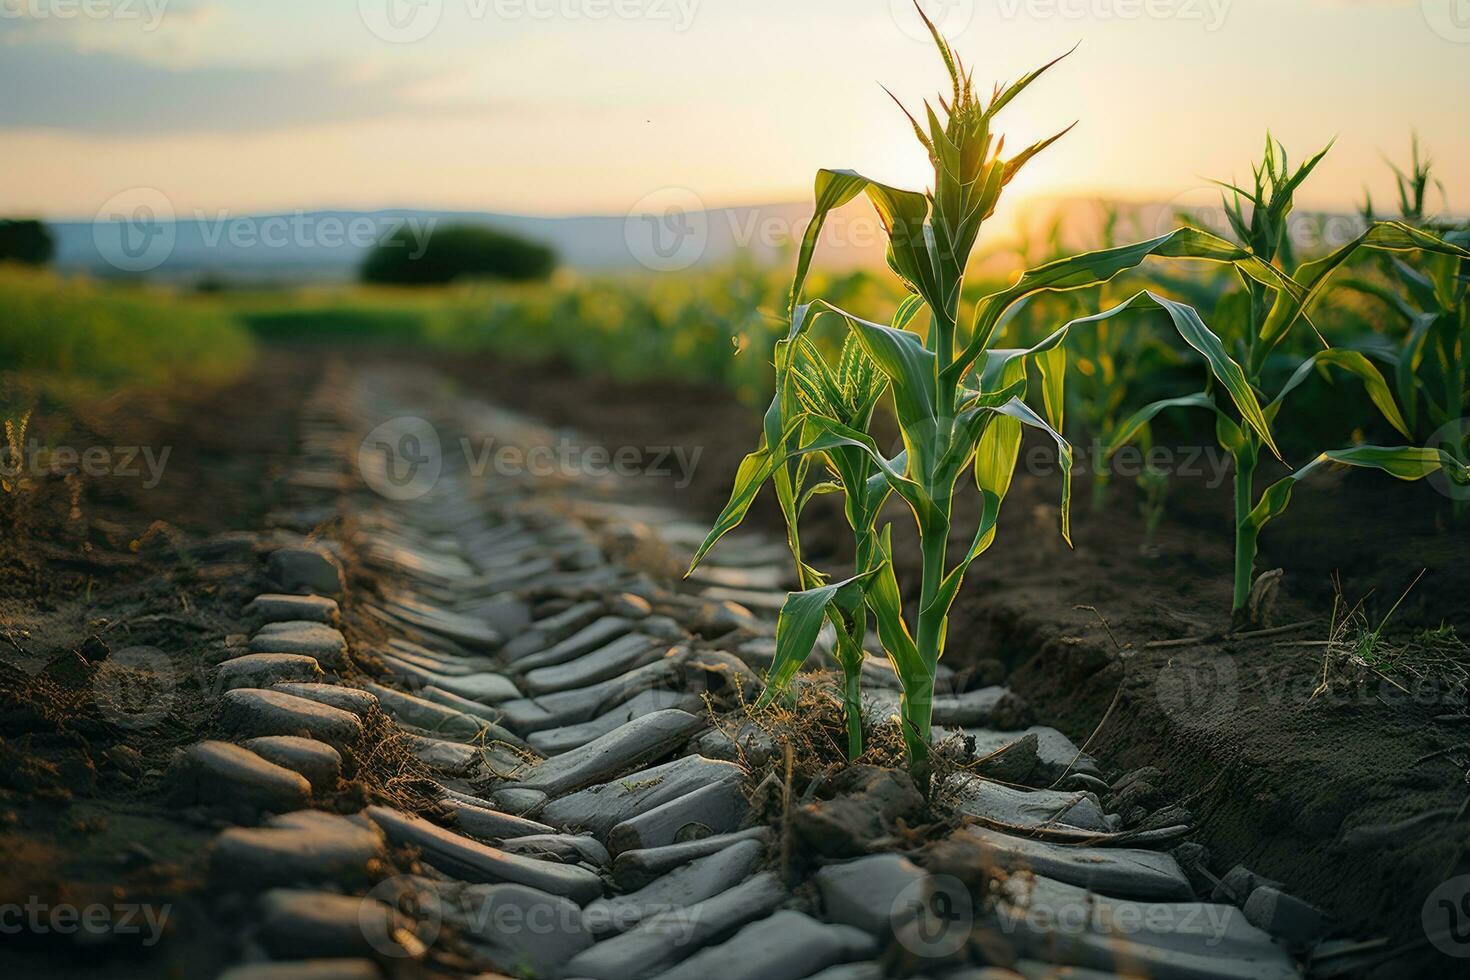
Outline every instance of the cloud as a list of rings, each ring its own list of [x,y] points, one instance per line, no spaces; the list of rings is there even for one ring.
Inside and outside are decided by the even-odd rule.
[[[147,135],[198,132],[256,131],[409,115],[499,112],[507,106],[487,96],[424,98],[425,74],[374,70],[323,63],[283,66],[210,66],[172,67],[108,52],[83,52],[56,44],[28,43],[9,46],[0,60],[0,90],[8,94],[0,103],[0,127],[111,135]]]
[[[212,43],[228,36],[231,25],[229,12],[215,1],[185,4],[177,0],[89,0],[89,4],[61,4],[53,0],[0,0],[0,46],[41,45],[70,49],[82,53],[108,52],[128,55],[140,60],[178,67],[199,62]]]

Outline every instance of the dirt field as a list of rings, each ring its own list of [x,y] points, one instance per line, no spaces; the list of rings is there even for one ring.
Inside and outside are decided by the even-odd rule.
[[[1119,485],[1107,513],[1094,516],[1079,502],[1071,553],[1057,536],[1053,482],[1022,476],[1002,522],[1000,542],[971,572],[952,619],[947,659],[961,689],[1003,682],[1045,711],[1046,720],[1120,773],[1153,768],[1158,776],[1133,781],[1134,804],[1155,812],[1174,806],[1200,846],[1199,865],[1217,876],[1239,863],[1327,910],[1351,936],[1391,935],[1394,946],[1422,947],[1421,906],[1436,884],[1469,870],[1464,846],[1470,748],[1463,645],[1371,668],[1323,661],[1337,573],[1349,602],[1368,594],[1374,623],[1420,571],[1426,573],[1394,616],[1395,636],[1445,624],[1470,629],[1470,581],[1464,536],[1440,533],[1441,500],[1425,487],[1392,485],[1382,477],[1325,480],[1300,492],[1298,504],[1263,538],[1264,565],[1285,570],[1274,634],[1251,638],[1221,636],[1229,606],[1225,493],[1176,486],[1163,527],[1145,551],[1131,486]],[[170,447],[169,466],[156,488],[122,476],[74,482],[48,476],[22,500],[0,550],[5,653],[1,667],[0,855],[8,868],[1,903],[36,895],[84,900],[173,903],[191,924],[169,943],[166,961],[113,936],[107,955],[114,974],[200,976],[233,924],[215,914],[189,914],[205,885],[200,851],[221,824],[206,811],[176,811],[162,788],[171,756],[208,724],[207,679],[193,663],[218,661],[220,640],[250,629],[239,609],[254,595],[252,547],[231,532],[255,530],[282,497],[306,393],[323,369],[319,350],[271,350],[244,382],[216,391],[117,400],[64,417],[37,417],[32,429],[81,444]],[[756,413],[712,389],[620,385],[570,377],[556,368],[460,360],[430,362],[457,378],[462,390],[617,447],[638,446],[650,462],[674,445],[699,462],[688,486],[651,475],[647,493],[706,521],[723,501],[734,465],[755,439]],[[164,725],[138,730],[96,696],[100,667],[140,649],[177,651]],[[32,948],[9,945],[2,955],[21,967],[66,974],[54,937]],[[837,510],[812,515],[817,559],[840,560],[845,532]],[[79,973],[95,951],[66,945]],[[772,512],[757,509],[753,520],[775,530]],[[361,355],[402,365],[410,356]]]
[[[1230,575],[1229,484],[1214,490],[1180,481],[1152,549],[1140,550],[1144,535],[1133,486],[1119,479],[1104,514],[1089,513],[1080,476],[1071,552],[1056,535],[1055,477],[1021,474],[1004,511],[997,543],[972,569],[953,613],[946,662],[958,671],[1001,663],[1012,687],[1041,704],[1079,744],[1090,738],[1126,767],[1153,766],[1170,776],[1156,791],[1195,814],[1202,841],[1222,867],[1239,864],[1284,883],[1364,932],[1421,937],[1421,898],[1443,880],[1466,872],[1466,810],[1470,797],[1470,732],[1463,646],[1441,667],[1412,662],[1380,673],[1331,664],[1320,694],[1337,577],[1349,605],[1365,597],[1375,624],[1422,570],[1424,574],[1391,620],[1402,636],[1447,624],[1470,632],[1470,537],[1444,531],[1447,503],[1427,485],[1405,485],[1378,474],[1333,474],[1300,488],[1292,508],[1263,534],[1260,567],[1285,569],[1276,625],[1307,624],[1277,637],[1176,643],[1183,638],[1219,636],[1228,626]],[[724,503],[735,467],[759,436],[759,413],[708,387],[616,384],[571,378],[557,368],[457,362],[444,365],[475,390],[619,444],[701,446],[701,465],[690,487],[665,489],[692,512],[713,516]],[[811,509],[812,547],[841,558],[848,533],[838,507],[819,508]],[[770,505],[752,518],[777,530],[779,517]],[[973,530],[960,524],[953,538],[967,543]],[[918,550],[910,544],[906,557],[916,571]]]

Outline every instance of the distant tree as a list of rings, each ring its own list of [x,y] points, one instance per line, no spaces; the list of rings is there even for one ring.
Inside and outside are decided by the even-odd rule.
[[[54,244],[51,234],[40,221],[25,219],[0,219],[0,262],[10,261],[30,265],[46,265],[54,255]]]
[[[453,226],[434,230],[422,241],[400,232],[378,244],[368,256],[360,271],[364,282],[399,285],[438,285],[464,278],[479,278],[512,281],[529,281],[547,278],[555,268],[556,254],[549,247],[503,232],[476,226]]]

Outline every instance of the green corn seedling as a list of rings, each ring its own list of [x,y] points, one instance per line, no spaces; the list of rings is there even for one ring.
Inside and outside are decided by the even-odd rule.
[[[1299,290],[1274,289],[1260,280],[1242,276],[1246,314],[1240,348],[1245,371],[1241,380],[1254,392],[1262,391],[1268,358],[1281,346],[1294,322],[1306,318],[1311,303],[1320,296],[1332,274],[1361,249],[1394,253],[1414,251],[1459,258],[1470,254],[1440,237],[1402,222],[1374,221],[1354,240],[1320,259],[1297,263],[1287,231],[1296,191],[1327,153],[1329,145],[1293,172],[1283,147],[1268,136],[1262,163],[1253,168],[1254,182],[1251,190],[1224,183],[1231,196],[1224,203],[1234,232],[1251,254],[1266,264],[1287,269]],[[1157,401],[1139,410],[1121,428],[1109,445],[1110,453],[1135,437],[1150,420],[1166,408],[1201,408],[1216,414],[1216,436],[1233,461],[1235,546],[1231,617],[1237,626],[1249,623],[1254,566],[1261,528],[1285,509],[1295,483],[1328,462],[1379,470],[1404,480],[1418,480],[1442,469],[1454,479],[1463,479],[1464,466],[1444,450],[1410,446],[1392,447],[1362,446],[1321,453],[1305,466],[1270,485],[1257,499],[1254,480],[1264,447],[1280,458],[1266,426],[1238,422],[1225,412],[1208,389],[1197,394]],[[1266,423],[1275,422],[1285,397],[1316,371],[1342,370],[1360,379],[1374,405],[1393,428],[1410,440],[1413,436],[1381,372],[1359,351],[1329,347],[1318,333],[1323,348],[1300,363],[1264,409]]]
[[[1157,255],[1230,263],[1242,276],[1303,303],[1307,297],[1288,277],[1239,246],[1197,229],[1180,229],[1143,242],[1058,259],[1024,273],[1007,287],[978,300],[967,330],[961,328],[960,302],[966,265],[984,221],[993,213],[1003,190],[1026,163],[1063,134],[1043,139],[1008,158],[991,126],[996,115],[1056,61],[981,99],[963,65],[931,24],[930,29],[950,77],[951,93],[910,121],[934,168],[934,186],[926,193],[897,189],[846,170],[820,170],[815,181],[816,209],[800,246],[788,310],[788,333],[774,348],[776,391],[763,420],[761,444],[740,464],[729,501],[692,562],[696,566],[724,534],[740,524],[762,486],[770,482],[784,518],[801,589],[788,595],[778,618],[775,656],[761,703],[778,697],[810,654],[825,621],[835,631],[850,735],[860,727],[858,678],[863,637],[870,621],[901,682],[900,721],[911,766],[922,778],[927,772],[935,673],[946,642],[948,613],[970,565],[992,544],[1001,505],[1010,486],[1025,425],[1036,428],[1056,443],[1062,465],[1060,526],[1069,537],[1071,447],[1061,435],[1068,330],[1133,310],[1163,310],[1186,341],[1203,354],[1244,417],[1270,442],[1263,410],[1220,342],[1191,307],[1145,291],[1104,312],[1072,320],[1027,349],[997,348],[1008,312],[1037,293],[1093,288]],[[875,206],[888,238],[888,264],[909,293],[887,325],[868,321],[821,300],[804,301],[803,288],[827,214],[862,194]],[[802,507],[820,492],[842,492],[856,544],[854,574],[835,582],[803,560],[798,523]],[[922,558],[916,603],[904,603],[893,562],[893,525],[882,520],[883,505],[897,494],[914,520]],[[876,368],[875,384],[859,385],[860,368],[822,367],[804,342],[819,319],[836,323],[853,342],[843,362],[864,357]],[[972,472],[980,503],[973,540],[958,557],[948,552],[958,480]],[[902,439],[902,451],[888,457],[863,425],[880,399],[893,411]],[[1039,380],[1041,411],[1026,404],[1033,371]],[[921,311],[929,315],[923,336],[912,329]]]

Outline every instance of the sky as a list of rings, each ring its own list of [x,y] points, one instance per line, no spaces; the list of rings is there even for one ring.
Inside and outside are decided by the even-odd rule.
[[[945,74],[906,0],[0,0],[0,213],[88,219],[120,193],[151,187],[179,208],[242,213],[324,208],[422,207],[553,215],[628,213],[640,200],[675,189],[710,207],[806,199],[818,167],[849,167],[886,182],[922,188],[927,161],[883,85],[912,107],[946,87]],[[1350,208],[1368,186],[1383,200],[1392,186],[1383,155],[1404,159],[1413,129],[1434,159],[1454,212],[1470,209],[1470,0],[926,0],[982,86],[1013,78],[1081,42],[1076,51],[1003,112],[1000,127],[1018,147],[1078,120],[1077,128],[1030,166],[1012,196],[1100,196],[1157,201],[1198,197],[1207,177],[1246,178],[1267,128],[1300,160],[1336,137],[1335,148],[1299,197],[1305,207]]]

